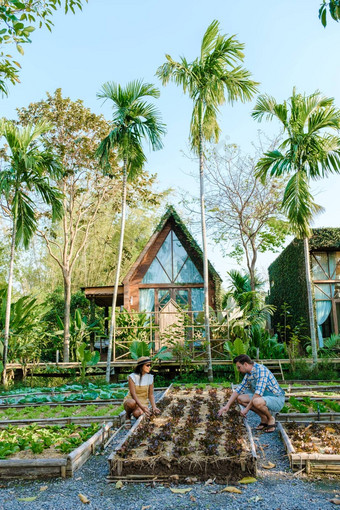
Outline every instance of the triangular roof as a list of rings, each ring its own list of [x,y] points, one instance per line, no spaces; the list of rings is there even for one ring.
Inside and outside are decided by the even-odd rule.
[[[131,278],[142,262],[147,253],[152,247],[165,227],[170,223],[177,236],[193,262],[203,277],[203,254],[201,249],[183,222],[173,206],[169,206],[166,212],[163,216],[151,237],[139,256],[132,266],[131,266],[122,283],[125,285]],[[208,262],[209,277],[222,282],[221,278],[210,262]]]

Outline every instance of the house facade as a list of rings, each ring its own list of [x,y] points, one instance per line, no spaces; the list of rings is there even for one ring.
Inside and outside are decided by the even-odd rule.
[[[332,333],[339,334],[340,330],[340,229],[334,228],[313,229],[313,234],[309,241],[310,251],[310,266],[313,289],[316,322],[319,346],[322,347],[324,343],[323,339],[329,337]],[[301,318],[307,323],[307,334],[310,334],[308,323],[308,308],[303,241],[295,239],[268,268],[270,285],[270,293],[268,297],[268,302],[276,306],[276,311],[273,318],[274,329],[285,320],[288,320],[291,328],[295,328]],[[288,307],[288,314],[284,312],[285,303]]]
[[[142,252],[132,266],[119,286],[116,306],[123,306],[127,311],[160,312],[166,307],[179,308],[195,312],[203,311],[204,299],[203,266],[202,251],[178,215],[174,208],[170,207],[164,216]],[[98,305],[107,308],[112,305],[113,285],[103,287],[87,287],[83,289],[87,298]],[[221,279],[209,262],[209,305],[214,309],[219,306]]]

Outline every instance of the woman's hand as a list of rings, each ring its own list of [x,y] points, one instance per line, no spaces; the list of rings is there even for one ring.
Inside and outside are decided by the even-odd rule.
[[[150,412],[149,408],[146,406],[141,406],[141,409],[146,416],[149,417],[151,413]]]
[[[153,414],[157,415],[161,413],[161,411],[155,406],[152,408]]]

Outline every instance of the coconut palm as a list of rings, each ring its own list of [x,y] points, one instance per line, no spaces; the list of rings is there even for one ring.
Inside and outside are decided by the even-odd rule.
[[[126,210],[126,195],[127,181],[132,179],[142,170],[146,160],[142,145],[143,140],[148,141],[154,151],[163,147],[161,137],[165,132],[165,126],[161,122],[159,111],[154,105],[146,101],[147,97],[159,98],[159,90],[151,84],[136,80],[127,84],[125,88],[113,82],[106,82],[97,96],[98,98],[112,101],[113,117],[113,129],[102,141],[98,149],[97,154],[105,171],[110,173],[109,157],[111,150],[116,151],[117,158],[122,162],[123,179],[122,186],[122,206],[120,239],[114,286],[110,326],[106,376],[108,382],[110,378],[110,368],[112,353],[112,344],[115,326],[115,313],[123,248]]]
[[[193,109],[190,127],[190,138],[192,150],[199,156],[200,196],[204,278],[204,303],[205,331],[208,355],[208,378],[212,380],[212,366],[209,321],[208,265],[205,215],[204,180],[204,141],[219,141],[220,128],[217,119],[219,108],[227,100],[232,103],[237,100],[249,101],[257,90],[257,83],[251,80],[249,72],[238,64],[243,62],[244,56],[242,51],[244,47],[234,36],[228,37],[219,33],[219,22],[214,20],[207,29],[202,39],[200,56],[190,63],[182,56],[177,63],[170,55],[166,55],[167,62],[160,66],[156,73],[165,86],[170,80],[183,88],[193,102]]]
[[[317,350],[309,255],[309,238],[311,234],[310,224],[315,213],[322,209],[315,202],[310,189],[310,180],[318,179],[332,173],[340,173],[340,137],[336,134],[332,134],[330,130],[338,130],[340,126],[340,112],[334,105],[334,99],[322,96],[318,91],[308,96],[299,94],[293,88],[293,95],[287,100],[280,104],[272,97],[265,95],[259,96],[252,117],[260,121],[265,118],[269,120],[276,118],[281,122],[285,137],[276,150],[265,153],[258,163],[256,169],[256,174],[263,182],[270,177],[275,178],[283,176],[290,176],[284,194],[282,205],[296,235],[304,240],[304,248],[308,303],[312,350],[314,362],[317,362]]]
[[[2,209],[11,222],[11,246],[4,333],[3,363],[4,367],[2,379],[6,386],[6,369],[10,320],[11,299],[15,250],[21,243],[27,249],[37,226],[36,207],[36,197],[52,208],[52,220],[60,219],[62,212],[61,193],[55,188],[50,185],[49,178],[60,175],[60,167],[54,155],[43,147],[39,146],[39,140],[44,133],[50,129],[49,125],[43,121],[35,125],[30,124],[23,128],[17,128],[13,122],[2,120],[0,124],[0,137],[4,138],[8,147],[4,161],[4,167],[0,173],[0,194],[3,200]]]

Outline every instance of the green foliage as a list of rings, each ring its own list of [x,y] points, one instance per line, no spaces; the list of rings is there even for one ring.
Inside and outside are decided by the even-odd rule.
[[[229,341],[225,342],[224,347],[226,351],[229,355],[231,359],[233,359],[237,356],[241,354],[247,354],[249,346],[249,344],[244,342],[239,338],[236,338],[233,342]],[[235,378],[235,382],[238,383],[240,378],[239,373],[236,367],[236,365],[233,365],[234,369]]]
[[[268,303],[275,306],[275,310],[273,316],[274,329],[280,333],[282,342],[287,338],[288,332],[292,330],[298,323],[301,318],[308,318],[308,306],[306,276],[305,272],[303,242],[295,238],[274,262],[270,265],[268,269],[270,285],[270,293],[267,299]],[[303,334],[310,335],[309,325],[307,323]],[[284,317],[285,312],[284,307],[289,307],[289,314],[286,314],[286,320]],[[279,324],[281,324],[281,330],[277,329]]]
[[[64,453],[68,453],[86,441],[99,430],[100,424],[92,424],[88,427],[82,428],[73,424],[70,424],[63,428],[58,426],[44,427],[33,425],[29,425],[23,428],[10,426],[0,431],[0,458],[3,459],[14,454],[21,449],[31,449],[33,453],[38,455],[51,446]]]
[[[304,380],[327,380],[325,381],[339,380],[338,371],[335,365],[330,363],[326,359],[315,365],[311,365],[311,364],[301,360],[297,360],[294,367],[289,367],[287,378],[291,379]]]
[[[340,110],[335,107],[334,99],[325,97],[318,91],[308,96],[297,93],[294,87],[292,95],[288,100],[280,104],[272,97],[268,95],[259,96],[252,114],[253,118],[259,121],[276,119],[280,121],[285,138],[275,149],[265,153],[256,165],[256,175],[263,183],[269,179],[284,177],[289,177],[285,190],[282,203],[283,210],[287,216],[291,226],[296,235],[301,238],[310,237],[311,233],[310,225],[314,215],[323,208],[315,203],[310,188],[310,181],[324,177],[331,173],[340,173],[340,136],[331,132],[338,130],[340,126]]]
[[[249,101],[257,90],[257,83],[251,80],[251,73],[239,65],[243,63],[244,57],[243,51],[244,45],[233,36],[229,37],[220,33],[219,21],[214,20],[208,27],[203,37],[200,50],[200,56],[190,63],[182,56],[178,62],[172,59],[171,55],[166,55],[166,63],[159,67],[156,74],[165,86],[171,80],[183,89],[183,93],[187,93],[193,102],[193,109],[190,128],[190,139],[193,150],[197,153],[202,149],[202,139],[209,141],[218,141],[220,130],[217,120],[220,105],[224,104],[227,100],[231,102],[238,100]]]
[[[13,57],[3,50],[3,46],[9,44],[16,45],[16,49],[20,55],[24,55],[23,44],[31,43],[31,36],[35,29],[35,25],[41,27],[45,25],[50,32],[53,26],[52,17],[55,10],[63,5],[66,14],[69,10],[74,14],[76,9],[82,9],[82,0],[45,0],[42,2],[39,0],[9,0],[0,3],[0,77],[0,90],[4,95],[8,95],[7,81],[15,85],[19,80],[19,70],[21,66]]]
[[[99,362],[100,358],[100,354],[98,351],[92,352],[86,349],[87,343],[83,342],[77,347],[76,354],[77,358],[81,363],[81,373],[80,378],[82,382],[85,380],[86,372],[86,367],[91,366],[95,366]]]
[[[324,28],[327,24],[327,7],[330,15],[332,19],[338,22],[340,19],[340,0],[323,0],[323,1],[319,9],[319,18]]]
[[[77,358],[77,352],[82,343],[85,343],[85,347],[87,345],[91,333],[99,332],[100,328],[96,319],[93,323],[89,323],[88,318],[81,315],[81,310],[76,309],[73,317],[70,322],[70,333],[71,337],[70,342],[70,353],[74,360],[78,359]],[[58,324],[60,329],[56,331],[52,334],[53,337],[64,336],[64,324],[62,320],[58,317],[57,318]]]
[[[146,356],[151,357],[152,361],[159,360],[169,360],[173,358],[172,354],[166,346],[161,347],[157,352],[152,355],[151,353],[154,348],[154,344],[152,343],[147,344],[146,342],[142,341],[132,341],[129,348],[131,357],[136,360],[142,356]]]
[[[150,337],[150,328],[147,327],[150,323],[150,318],[149,314],[141,312],[139,313],[130,312],[125,309],[123,309],[116,317],[117,335],[115,336],[127,346],[133,341],[142,341],[146,342]]]

